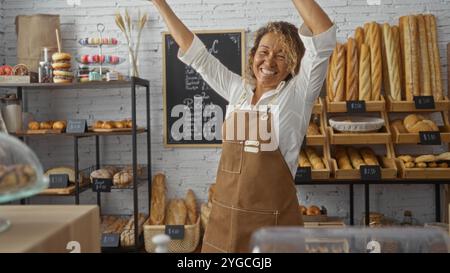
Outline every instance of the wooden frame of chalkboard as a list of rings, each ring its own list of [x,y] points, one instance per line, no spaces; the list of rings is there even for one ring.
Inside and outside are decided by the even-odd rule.
[[[187,98],[192,103],[194,95],[191,91],[191,98],[185,96],[183,97],[171,96],[167,92],[168,89],[174,89],[175,82],[169,82],[173,78],[177,68],[178,70],[183,69],[184,72],[192,70],[177,58],[178,46],[173,40],[169,32],[162,32],[163,58],[163,111],[164,115],[163,134],[165,147],[190,148],[194,147],[198,148],[221,147],[221,140],[215,140],[211,141],[205,140],[202,131],[202,140],[177,141],[168,137],[168,130],[171,126],[173,121],[168,124],[168,120],[172,118],[168,116],[168,107],[175,105],[174,100],[180,100],[184,102]],[[243,76],[246,68],[246,41],[245,30],[241,29],[232,30],[215,30],[193,31],[205,44],[207,48],[214,47],[208,44],[211,35],[219,35],[219,38],[228,35],[233,42],[235,41],[230,37],[238,37],[239,41],[235,42],[238,53],[238,58],[222,58],[227,56],[215,55],[220,61],[232,71]],[[225,114],[227,101],[224,99],[205,83],[200,76],[197,86],[202,86],[199,92],[203,98],[208,99],[209,97],[210,102],[220,106]],[[184,87],[174,91],[170,94],[185,94],[189,92]],[[231,67],[227,64],[234,61],[234,66]],[[186,85],[186,74],[183,73],[184,77],[184,82]],[[169,43],[172,48],[167,48]]]

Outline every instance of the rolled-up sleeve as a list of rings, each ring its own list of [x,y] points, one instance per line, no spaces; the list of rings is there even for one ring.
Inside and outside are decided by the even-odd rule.
[[[300,37],[305,47],[305,52],[301,62],[299,74],[294,78],[296,86],[296,91],[303,95],[298,97],[305,98],[305,102],[313,103],[320,94],[326,74],[328,65],[328,60],[332,53],[336,45],[336,26],[335,24],[326,31],[317,35],[313,36],[311,31],[304,23],[299,30]]]
[[[198,73],[202,76],[202,77],[210,86],[214,90],[225,99],[229,102],[233,84],[240,84],[242,80],[241,76],[234,73],[221,63],[216,57],[209,53],[202,41],[195,35],[192,44],[184,54],[180,51],[178,53],[178,58],[185,64],[190,66]]]

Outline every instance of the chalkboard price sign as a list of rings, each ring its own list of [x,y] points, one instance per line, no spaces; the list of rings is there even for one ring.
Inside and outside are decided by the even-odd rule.
[[[311,168],[309,167],[299,167],[297,168],[296,177],[296,181],[306,182],[310,182],[312,179],[311,172]]]
[[[68,122],[66,132],[69,133],[76,133],[74,134],[81,133],[85,133],[87,129],[87,124],[86,120],[68,120]]]
[[[49,180],[50,180],[49,184],[49,188],[65,188],[69,186],[69,176],[66,174],[54,174],[49,176]]]
[[[440,132],[432,131],[421,131],[423,132],[419,132],[420,142],[420,144],[425,145],[441,145],[442,143],[441,139]]]
[[[360,168],[361,179],[363,180],[372,181],[377,181],[381,180],[381,170],[380,166],[372,165],[361,165]]]
[[[184,232],[185,234],[184,226],[182,225],[166,225],[165,230],[165,234],[169,236],[173,240],[183,240],[184,238]]]
[[[95,178],[92,185],[93,192],[111,192],[111,188],[113,184],[112,179]]]
[[[350,113],[362,113],[366,112],[366,106],[365,101],[347,101],[346,104],[347,108],[347,112]]]
[[[117,247],[119,246],[120,238],[120,234],[114,233],[103,233],[101,239],[101,247],[107,248],[110,247]]]
[[[170,147],[192,147],[219,146],[221,142],[221,128],[225,115],[228,102],[211,88],[197,71],[180,61],[178,57],[179,47],[169,33],[163,33],[163,45],[164,51],[163,60],[164,66],[163,70],[164,78],[164,145]],[[222,64],[235,74],[241,75],[244,70],[245,48],[245,33],[242,29],[233,31],[221,31],[195,32],[199,39],[203,42],[209,53],[219,60]]]
[[[416,109],[435,109],[435,104],[434,97],[432,96],[414,96],[414,100]]]

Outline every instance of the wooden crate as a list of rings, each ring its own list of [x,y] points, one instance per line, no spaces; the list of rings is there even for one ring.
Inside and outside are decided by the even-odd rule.
[[[380,156],[378,156],[378,161],[382,164],[381,173],[381,179],[393,179],[397,177],[398,170],[395,158],[392,155],[392,144],[386,144],[386,156],[387,158],[385,164]],[[361,180],[360,170],[358,169],[347,170],[339,169],[337,163],[336,159],[334,157],[330,157],[330,163],[335,179],[350,180]]]
[[[450,168],[406,168],[402,160],[398,159],[396,159],[396,163],[397,163],[399,169],[400,177],[404,179],[448,179],[450,176]]]
[[[324,109],[324,103],[322,98],[320,96],[316,101],[313,107],[312,113],[317,114],[322,114]]]
[[[330,178],[331,170],[331,168],[329,162],[329,150],[328,152],[329,147],[326,143],[322,146],[323,148],[321,158],[325,166],[325,169],[317,170],[319,169],[312,169],[311,167],[311,176],[312,180],[326,180]],[[319,153],[317,149],[314,150]]]
[[[435,101],[435,109],[416,109],[414,101],[395,101],[391,96],[387,96],[387,108],[389,112],[430,112],[449,111],[450,109],[450,101],[448,97],[446,96],[445,95],[444,100],[440,101]]]
[[[326,102],[326,111],[332,113],[346,113],[347,111],[347,105],[346,101],[338,102],[330,102],[327,97],[325,98]],[[365,102],[366,106],[366,111],[369,112],[376,112],[385,111],[386,107],[386,102],[383,96],[381,96],[381,100],[379,101],[367,101]]]
[[[323,113],[320,113],[320,123],[319,129],[321,133],[320,135],[306,135],[306,144],[309,146],[321,146],[325,144],[326,142],[327,136],[326,132],[327,132],[325,125],[325,121],[323,117],[324,116]]]
[[[419,133],[400,133],[396,127],[392,126],[391,127],[392,135],[392,139],[394,143],[399,144],[416,144],[420,143],[420,137]],[[450,143],[450,126],[440,126],[440,131],[441,141],[444,143]]]

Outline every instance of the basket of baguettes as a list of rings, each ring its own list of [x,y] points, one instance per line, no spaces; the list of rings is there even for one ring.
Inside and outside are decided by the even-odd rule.
[[[314,180],[324,180],[330,178],[330,169],[327,158],[325,156],[325,151],[323,152],[324,156],[320,157],[315,148],[308,146],[301,149],[300,154],[298,160],[298,166],[303,168],[307,167],[311,168],[311,178]]]
[[[166,201],[166,184],[164,174],[158,172],[155,176],[152,182],[151,211],[150,218],[147,224],[144,225],[144,234],[145,248],[147,252],[151,253],[155,252],[156,245],[152,241],[153,237],[160,234],[165,234],[166,225],[180,225],[184,226],[184,235],[183,239],[173,239],[169,242],[168,249],[168,253],[187,253],[194,252],[198,246],[200,239],[200,218],[197,213],[196,202],[195,196],[192,190],[188,190],[185,199],[174,199]]]
[[[436,19],[433,14],[413,15],[399,17],[399,25],[379,24],[375,22],[366,23],[363,27],[358,27],[355,31],[354,37],[349,38],[345,44],[337,44],[329,63],[327,78],[327,112],[346,112],[346,106],[345,101],[365,100],[367,111],[384,111],[384,100],[382,94],[383,89],[388,102],[388,106],[391,111],[411,111],[415,109],[413,101],[415,96],[433,96],[436,103],[436,108],[442,105],[443,109],[448,109],[449,102],[443,93],[439,51],[437,42]]]

